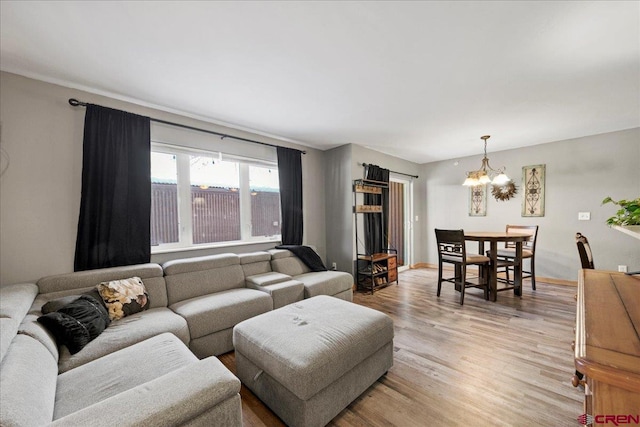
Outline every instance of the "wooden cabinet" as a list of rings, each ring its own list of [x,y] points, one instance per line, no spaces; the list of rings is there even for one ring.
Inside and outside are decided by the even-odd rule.
[[[370,255],[359,255],[357,262],[357,280],[358,288],[362,290],[369,290],[372,292],[379,288],[398,281],[397,260],[397,254],[381,253]]]
[[[574,345],[576,370],[585,376],[581,382],[574,376],[573,385],[583,384],[585,391],[585,414],[593,416],[594,425],[604,425],[614,420],[619,423],[626,420],[628,416],[640,417],[640,279],[636,277],[614,272],[584,269],[580,273],[578,286],[576,322],[576,335]]]
[[[362,290],[368,290],[372,292],[393,282],[398,283],[397,259],[397,249],[383,248],[381,253],[367,253],[364,243],[364,231],[359,228],[364,224],[359,224],[359,218],[368,215],[379,217],[380,228],[384,225],[383,190],[388,188],[388,183],[362,179],[354,181],[353,186],[354,201],[353,210],[355,217],[355,233],[357,257],[355,264],[357,289]],[[379,201],[375,202],[367,201],[366,194],[381,196],[376,198],[369,198]],[[386,230],[381,229],[381,235],[386,236]]]

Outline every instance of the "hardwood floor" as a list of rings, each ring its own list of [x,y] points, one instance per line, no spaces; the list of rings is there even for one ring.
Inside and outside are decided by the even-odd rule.
[[[526,280],[522,298],[515,297],[511,291],[499,292],[497,302],[484,301],[480,289],[467,289],[464,306],[459,306],[459,295],[450,283],[444,283],[440,299],[436,297],[437,269],[416,269],[400,273],[400,286],[392,285],[371,295],[360,293],[354,294],[354,302],[382,311],[391,316],[395,323],[394,367],[329,423],[330,426],[578,426],[577,417],[582,414],[583,391],[571,386],[570,379],[574,371],[571,344],[575,322],[575,288],[538,282],[536,291],[531,290],[530,282]],[[244,426],[280,426],[285,425],[244,386],[241,392]],[[231,371],[235,372],[234,356],[232,352],[219,357]]]

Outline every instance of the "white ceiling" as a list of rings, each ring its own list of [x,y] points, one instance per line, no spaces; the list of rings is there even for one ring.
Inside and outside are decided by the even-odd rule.
[[[640,1],[381,2],[52,2],[0,1],[0,66],[2,70],[182,113],[323,149],[354,143],[419,163],[482,153],[481,135],[490,134],[488,152],[631,128],[640,126]]]

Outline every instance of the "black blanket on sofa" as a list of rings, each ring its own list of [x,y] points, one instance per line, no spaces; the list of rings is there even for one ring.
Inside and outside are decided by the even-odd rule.
[[[323,271],[327,271],[327,270],[318,254],[309,246],[295,245],[280,245],[275,247],[278,249],[286,249],[290,251],[300,259],[311,271],[316,272]]]

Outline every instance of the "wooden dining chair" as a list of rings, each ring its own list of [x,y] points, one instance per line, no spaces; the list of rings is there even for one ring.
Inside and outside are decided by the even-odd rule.
[[[585,269],[594,269],[594,265],[592,252],[587,238],[579,232],[577,232],[575,237],[582,268]]]
[[[439,265],[437,295],[439,298],[441,291],[442,282],[447,281],[455,284],[456,288],[460,287],[460,305],[464,304],[465,289],[469,287],[483,288],[485,299],[489,300],[489,268],[490,258],[483,255],[467,254],[466,250],[464,232],[463,230],[451,230],[435,229],[436,238],[438,247],[438,255]],[[443,263],[449,263],[455,265],[455,273],[453,277],[443,278]],[[479,269],[479,274],[475,277],[467,276],[467,266],[476,265]],[[469,279],[475,279],[475,282],[470,281]]]
[[[524,264],[522,267],[522,279],[531,278],[532,289],[536,291],[535,272],[535,252],[538,230],[538,225],[506,225],[506,232],[523,233],[529,234],[532,237],[527,241],[523,242],[522,253],[523,264],[525,260],[529,260],[529,269],[525,271]],[[498,263],[498,270],[503,268],[507,279],[500,279],[510,284],[513,282],[510,278],[510,272],[514,267],[515,256],[516,248],[515,250],[516,242],[506,242],[504,249],[498,249],[497,255]]]

